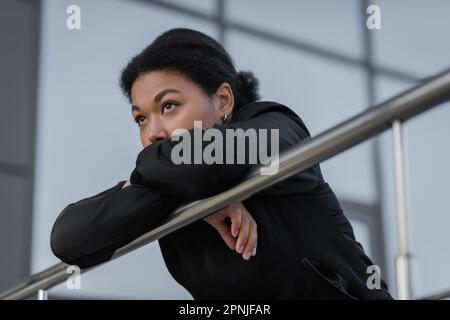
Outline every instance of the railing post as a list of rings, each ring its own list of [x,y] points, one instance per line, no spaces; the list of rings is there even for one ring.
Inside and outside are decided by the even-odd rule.
[[[39,289],[37,293],[37,300],[48,300],[48,297],[47,290]]]
[[[410,257],[408,237],[408,224],[406,203],[405,169],[402,124],[400,120],[395,120],[392,124],[394,145],[395,178],[396,200],[396,212],[398,236],[399,248],[398,254],[395,261],[396,273],[397,298],[401,300],[409,300],[413,298],[411,279]]]

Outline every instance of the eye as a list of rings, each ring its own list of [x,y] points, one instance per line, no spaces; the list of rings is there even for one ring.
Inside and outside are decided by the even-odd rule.
[[[137,126],[141,126],[144,125],[147,119],[147,118],[141,115],[137,115],[134,119],[134,121],[139,125]]]
[[[164,103],[162,106],[162,112],[164,113],[168,113],[174,110],[178,105],[179,104],[168,102],[170,103]]]

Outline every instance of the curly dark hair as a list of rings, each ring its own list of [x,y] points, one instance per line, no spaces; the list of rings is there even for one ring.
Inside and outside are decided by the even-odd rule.
[[[179,72],[199,86],[208,96],[212,95],[223,82],[230,83],[235,101],[234,107],[235,111],[247,104],[259,100],[259,82],[251,71],[236,71],[232,58],[218,42],[201,32],[186,28],[173,28],[161,34],[148,46],[140,53],[131,59],[123,70],[120,79],[120,87],[125,95],[131,103],[131,88],[135,80],[142,74],[154,70],[169,70]]]

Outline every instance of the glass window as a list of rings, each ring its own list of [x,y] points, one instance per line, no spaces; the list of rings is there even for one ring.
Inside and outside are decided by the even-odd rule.
[[[256,0],[230,0],[225,2],[227,18],[231,21],[260,30],[322,48],[358,58],[362,57],[361,30],[360,6],[359,1],[351,0],[334,1],[330,0],[317,0],[311,1],[285,0],[281,1],[271,0],[260,1]]]

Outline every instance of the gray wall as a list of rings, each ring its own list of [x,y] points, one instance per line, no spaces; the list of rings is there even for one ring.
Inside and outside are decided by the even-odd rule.
[[[0,290],[3,290],[24,279],[30,274],[30,253],[34,160],[35,128],[38,54],[39,36],[39,23],[40,1],[27,1],[1,0],[0,5],[0,50],[1,54],[0,65]]]

